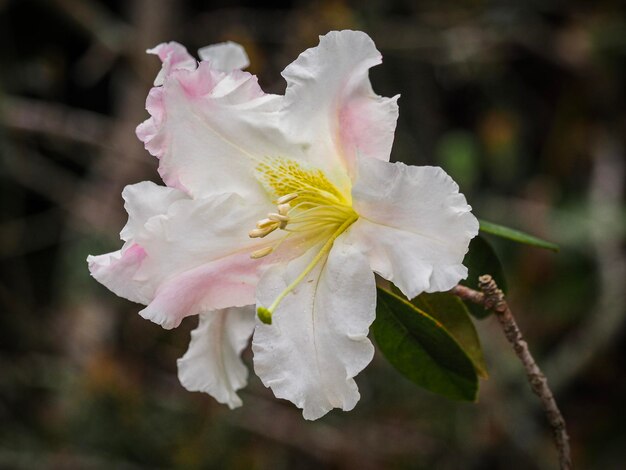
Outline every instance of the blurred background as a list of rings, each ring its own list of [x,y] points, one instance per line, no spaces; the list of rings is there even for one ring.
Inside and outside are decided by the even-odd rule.
[[[279,72],[329,29],[362,29],[373,37],[385,60],[370,73],[375,90],[384,96],[402,94],[393,158],[407,163],[440,165],[453,175],[480,217],[522,229],[562,245],[558,254],[493,240],[507,273],[512,308],[551,384],[569,426],[576,468],[622,469],[626,437],[624,334],[626,273],[624,192],[626,116],[626,5],[617,1],[411,1],[407,0],[255,2],[148,0],[0,0],[0,469],[68,468],[370,469],[555,469],[556,455],[545,418],[494,318],[477,321],[491,375],[482,385],[478,404],[455,403],[417,388],[394,371],[379,354],[357,380],[363,398],[352,413],[335,411],[317,422],[306,422],[292,405],[275,399],[252,373],[242,408],[232,412],[206,395],[185,392],[176,379],[176,359],[183,355],[196,320],[190,317],[176,331],[166,331],[136,315],[141,306],[119,299],[90,278],[84,258],[119,248],[118,234],[126,219],[120,194],[125,185],[148,179],[158,181],[155,162],[134,135],[134,127],[147,117],[143,103],[160,63],[143,51],[163,41],[178,40],[190,49],[230,39],[245,45],[263,89],[281,94],[285,86]]]

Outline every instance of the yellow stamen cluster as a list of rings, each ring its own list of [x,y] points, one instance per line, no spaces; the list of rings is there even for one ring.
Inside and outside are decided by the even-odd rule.
[[[267,217],[258,221],[255,228],[248,235],[253,238],[262,238],[279,229],[287,233],[272,245],[260,249],[252,253],[251,257],[256,259],[269,255],[284,241],[294,236],[309,246],[314,246],[323,242],[321,249],[305,269],[278,297],[269,308],[258,307],[259,318],[265,323],[271,323],[271,315],[282,299],[293,290],[331,249],[335,239],[345,231],[358,217],[351,205],[350,197],[345,196],[329,181],[321,170],[305,168],[297,161],[273,158],[266,160],[257,167],[258,177],[269,193],[275,195],[277,208],[276,212],[269,213]]]
[[[259,220],[256,224],[256,228],[249,232],[249,236],[252,238],[263,238],[277,229],[285,229],[289,220],[288,214],[291,208],[289,202],[296,198],[297,194],[293,193],[281,197],[276,201],[277,205],[277,213],[269,213],[265,219]],[[252,258],[260,258],[272,252],[272,249],[267,249],[271,247],[266,247],[251,254]]]

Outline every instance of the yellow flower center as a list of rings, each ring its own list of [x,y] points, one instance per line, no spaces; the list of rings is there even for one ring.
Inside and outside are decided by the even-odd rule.
[[[297,161],[279,158],[267,158],[256,167],[258,179],[275,200],[277,207],[276,212],[269,213],[267,217],[258,221],[255,228],[248,235],[253,238],[262,238],[277,230],[285,231],[285,235],[272,245],[263,248],[252,253],[251,258],[261,258],[275,251],[283,242],[291,237],[296,236],[308,246],[312,246],[323,243],[321,249],[303,271],[278,297],[269,308],[259,307],[257,311],[260,319],[266,323],[271,323],[271,315],[282,299],[297,286],[316,265],[322,260],[332,247],[335,239],[341,235],[348,227],[358,219],[358,215],[352,207],[351,196],[342,194],[328,179],[320,169],[307,168]]]

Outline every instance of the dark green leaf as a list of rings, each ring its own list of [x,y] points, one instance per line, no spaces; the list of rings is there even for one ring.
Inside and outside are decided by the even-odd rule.
[[[506,292],[507,286],[502,266],[495,252],[491,246],[484,238],[479,235],[470,242],[469,250],[464,259],[463,264],[469,269],[468,278],[460,282],[462,284],[473,289],[478,289],[478,277],[485,274],[490,274],[503,292]],[[471,314],[477,318],[486,318],[491,312],[478,305],[469,302],[465,302]]]
[[[503,226],[483,220],[480,220],[480,231],[520,243],[550,250],[555,252],[559,252],[559,246],[553,243],[541,239],[518,230]]]
[[[424,311],[436,320],[443,324],[446,329],[453,337],[472,361],[478,375],[482,378],[488,378],[486,366],[479,338],[466,306],[459,298],[452,294],[444,292],[438,292],[436,293],[423,293],[411,301],[415,306]]]
[[[453,399],[475,401],[478,387],[478,378],[471,360],[455,340],[439,322],[407,301],[386,290],[378,288],[377,317],[372,327],[373,333],[380,350],[394,367],[411,381],[431,391]]]

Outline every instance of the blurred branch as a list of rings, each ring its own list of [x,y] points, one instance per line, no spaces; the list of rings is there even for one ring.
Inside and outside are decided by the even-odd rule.
[[[64,106],[59,104],[30,99],[14,97],[4,97],[2,101],[0,120],[7,128],[15,131],[39,134],[80,143],[96,147],[110,148],[109,136],[111,131],[111,125],[108,118],[97,113]]]
[[[132,470],[146,468],[142,466],[138,466],[128,461],[121,460],[118,458],[108,458],[104,456],[73,451],[69,452],[49,452],[38,449],[37,451],[28,450],[24,451],[6,448],[0,448],[0,467],[5,468],[86,468],[94,469],[103,468],[113,468],[121,470]]]
[[[489,15],[476,16],[469,20],[463,15],[450,14],[432,26],[428,26],[414,17],[378,18],[366,28],[374,39],[379,49],[385,52],[400,55],[407,60],[427,61],[433,64],[447,66],[463,65],[469,62],[482,63],[500,62],[503,56],[510,54],[510,49],[514,47],[526,49],[557,65],[568,68],[578,68],[588,64],[591,44],[591,33],[581,26],[574,31],[564,27],[556,30],[539,15],[517,15],[509,21],[506,27]],[[193,38],[198,43],[207,42],[206,32],[211,31],[215,38],[227,27],[237,24],[245,25],[246,31],[257,41],[275,44],[284,44],[294,38],[289,24],[294,24],[290,11],[285,9],[260,10],[255,8],[231,7],[213,10],[210,14],[198,15],[189,31],[198,33]]]
[[[70,216],[68,220],[71,227],[80,231],[92,231],[98,228],[106,228],[117,221],[111,220],[112,214],[104,208],[100,200],[87,194],[81,195],[80,211],[75,208],[76,193],[80,178],[54,164],[34,150],[30,150],[26,153],[22,150],[21,154],[17,151],[6,152],[3,159],[7,171],[17,182],[54,202],[60,207],[68,212]]]
[[[290,409],[259,398],[253,399],[247,398],[247,405],[254,413],[238,413],[230,420],[233,424],[246,430],[297,449],[327,464],[336,462],[341,454],[349,454],[349,461],[359,463],[358,468],[371,469],[376,468],[376,461],[369,451],[360,452],[354,445],[352,441],[337,430],[327,425],[320,423],[316,423],[312,426],[303,426],[300,417]]]
[[[114,64],[117,58],[130,53],[129,46],[136,43],[135,32],[132,27],[113,15],[99,2],[92,0],[52,0],[50,4],[92,38],[93,42],[82,57],[76,62],[75,69],[77,77],[83,84],[90,85],[94,83],[107,73]]]
[[[151,47],[170,35],[171,26],[176,17],[175,10],[176,2],[172,0],[136,0],[125,4],[129,11],[133,33],[132,49],[128,51],[126,67],[115,68],[114,83],[124,84],[113,89],[113,100],[114,115],[108,141],[110,145],[101,156],[88,169],[87,176],[80,182],[74,202],[74,212],[86,217],[100,230],[109,231],[117,224],[111,224],[111,219],[122,217],[119,201],[121,189],[130,181],[135,180],[146,164],[154,164],[155,160],[149,157],[136,137],[134,130],[138,123],[145,119],[145,99],[151,82],[145,77],[155,75],[158,70],[158,61],[144,53],[147,47]],[[123,149],[123,159],[118,151]]]
[[[0,223],[0,259],[12,256],[18,256],[50,246],[58,242],[58,230],[57,230],[61,212],[57,207],[49,210],[32,215],[24,216]]]
[[[200,14],[194,20],[188,31],[193,35],[194,41],[201,45],[208,41],[207,32],[216,37],[227,27],[232,27],[232,25],[241,24],[246,26],[246,32],[250,34],[258,41],[276,44],[283,44],[289,36],[285,34],[290,14],[288,9],[265,9],[238,7],[222,8],[213,10],[208,13]]]
[[[311,423],[303,422],[300,412],[277,403],[274,399],[268,400],[251,393],[246,393],[246,407],[230,416],[231,423],[248,431],[273,440],[297,449],[333,467],[342,468],[377,469],[383,465],[385,457],[411,454],[415,451],[417,443],[420,452],[432,452],[433,448],[441,445],[432,438],[424,435],[404,424],[396,422],[389,424],[378,422],[368,424],[352,430],[342,429],[320,422]],[[349,466],[344,465],[349,462]]]
[[[78,180],[73,174],[54,165],[46,158],[33,150],[27,152],[14,150],[6,153],[3,159],[6,168],[9,174],[17,181],[21,184],[37,193],[46,197],[60,206],[67,208],[72,198],[74,190]]]
[[[133,31],[131,27],[115,17],[103,7],[101,3],[91,0],[52,0],[49,4],[55,7],[84,31],[91,35],[97,41],[107,49],[112,52],[118,54],[125,53],[124,48],[129,44],[133,44]]]
[[[592,151],[594,163],[590,186],[589,201],[590,236],[600,277],[599,297],[591,312],[573,333],[568,336],[547,362],[546,369],[552,378],[556,390],[563,388],[583,370],[599,352],[612,342],[620,331],[626,315],[626,296],[624,292],[624,279],[626,279],[626,258],[622,245],[622,230],[615,230],[615,225],[622,221],[621,205],[624,189],[624,175],[625,169],[624,154],[616,138],[602,133],[597,139]]]
[[[465,300],[481,305],[486,309],[493,311],[501,325],[505,335],[525,369],[530,384],[533,391],[540,399],[554,435],[556,445],[559,455],[560,469],[565,470],[570,470],[572,466],[568,436],[564,419],[557,405],[553,395],[547,383],[547,379],[536,363],[505,299],[503,293],[498,287],[492,277],[488,275],[484,275],[479,278],[479,286],[482,292],[475,291],[464,286],[458,285],[451,292]]]

